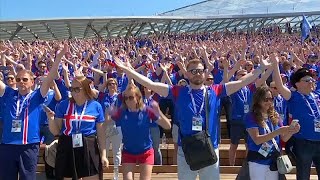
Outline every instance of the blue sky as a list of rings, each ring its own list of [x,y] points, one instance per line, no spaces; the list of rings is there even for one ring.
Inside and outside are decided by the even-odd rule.
[[[156,13],[160,13],[191,4],[202,1],[200,0],[0,0],[0,20],[18,20],[55,18],[70,17],[77,17],[100,16],[146,16],[155,15]]]

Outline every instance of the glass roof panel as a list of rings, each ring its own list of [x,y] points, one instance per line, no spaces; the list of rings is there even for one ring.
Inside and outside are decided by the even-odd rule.
[[[174,10],[168,11],[158,15],[173,16],[205,16],[228,15],[235,15],[258,14],[281,13],[303,12],[318,11],[320,10],[320,0],[207,0],[196,4],[183,7]]]

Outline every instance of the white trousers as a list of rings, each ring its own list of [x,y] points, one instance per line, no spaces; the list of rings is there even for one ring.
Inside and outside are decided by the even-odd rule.
[[[270,165],[257,164],[259,163],[252,162],[248,162],[249,168],[250,179],[255,180],[278,180],[278,171],[270,171],[269,166]]]

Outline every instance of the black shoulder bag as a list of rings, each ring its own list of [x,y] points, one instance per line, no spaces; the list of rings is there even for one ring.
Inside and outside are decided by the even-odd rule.
[[[208,94],[208,90],[206,90],[205,95],[205,99],[206,121],[206,129],[199,132],[190,136],[184,137],[183,137],[179,127],[179,131],[181,138],[182,149],[184,153],[187,164],[189,165],[191,170],[194,171],[201,169],[214,164],[217,162],[217,156],[215,152],[211,141],[209,131],[208,133],[209,123],[209,107]]]

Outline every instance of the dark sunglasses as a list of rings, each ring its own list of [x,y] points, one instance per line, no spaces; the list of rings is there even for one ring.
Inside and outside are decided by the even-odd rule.
[[[12,77],[7,77],[7,80],[14,80],[16,78]]]
[[[192,73],[191,74],[195,75],[198,74],[203,74],[204,73],[204,69],[193,69],[188,71]]]
[[[209,81],[213,81],[215,79],[211,78],[208,78],[205,80]]]
[[[134,100],[135,97],[133,96],[124,96],[124,99],[125,101],[130,100],[130,101]]]
[[[83,87],[70,87],[69,90],[71,92],[79,93],[82,88]]]
[[[316,80],[311,77],[305,79],[301,79],[301,81],[306,82],[316,82]]]
[[[273,102],[273,98],[266,98],[265,97],[264,102]]]
[[[16,82],[20,82],[22,80],[24,82],[28,82],[29,79],[27,78],[16,78]]]

